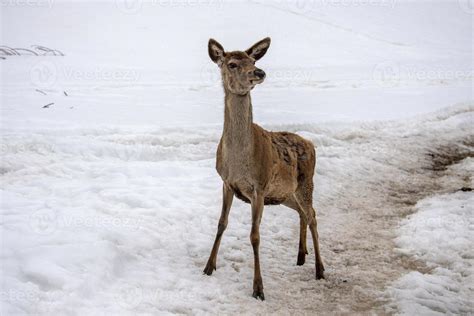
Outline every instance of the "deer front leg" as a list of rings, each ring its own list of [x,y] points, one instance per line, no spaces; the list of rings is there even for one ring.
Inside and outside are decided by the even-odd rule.
[[[253,297],[258,299],[259,297],[262,301],[264,300],[263,283],[261,275],[259,257],[259,247],[260,239],[259,228],[263,211],[264,201],[263,195],[259,194],[256,194],[251,202],[252,210],[252,227],[250,237],[251,243],[253,248],[254,256],[254,269],[253,292]]]
[[[205,268],[203,272],[208,275],[211,275],[214,270],[216,270],[216,265],[217,255],[221,239],[224,232],[227,226],[228,222],[228,217],[232,203],[234,194],[232,190],[229,186],[224,183],[223,186],[223,201],[221,214],[218,225],[218,228],[214,243],[211,253]]]

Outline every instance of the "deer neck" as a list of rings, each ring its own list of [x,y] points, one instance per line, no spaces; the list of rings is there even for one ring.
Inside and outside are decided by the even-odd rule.
[[[252,148],[253,141],[252,140],[252,126],[253,122],[252,113],[252,107],[250,93],[243,95],[239,95],[231,93],[225,89],[225,112],[223,136],[222,136],[225,146],[235,154],[244,154],[249,152]]]

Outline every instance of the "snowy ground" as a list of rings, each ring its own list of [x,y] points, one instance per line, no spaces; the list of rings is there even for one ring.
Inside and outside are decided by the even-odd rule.
[[[165,314],[173,313],[316,314],[332,313],[473,314],[473,222],[473,193],[460,190],[473,187],[474,111],[472,84],[472,8],[467,1],[440,2],[374,1],[243,2],[205,1],[26,2],[1,0],[1,45],[24,48],[37,44],[61,50],[66,56],[8,56],[0,61],[1,79],[1,309],[2,315]],[[217,270],[210,278],[202,274],[214,237],[221,204],[221,182],[213,166],[223,118],[222,93],[215,66],[208,60],[206,43],[213,36],[230,49],[242,49],[270,34],[273,44],[259,65],[269,74],[265,83],[253,91],[254,119],[269,129],[294,131],[312,140],[319,147],[315,194],[323,259],[327,269],[327,280],[315,281],[312,246],[305,266],[296,266],[299,223],[297,213],[280,206],[266,208],[261,229],[261,256],[266,302],[251,298],[253,263],[249,236],[251,219],[248,205],[235,200],[218,259]]]
[[[389,291],[395,297],[403,312],[407,314],[415,312],[422,314],[437,312],[444,314],[469,314],[473,312],[472,294],[474,281],[472,248],[473,240],[472,230],[473,220],[474,201],[472,193],[466,192],[457,192],[429,198],[420,202],[418,213],[414,214],[402,228],[401,235],[398,240],[403,252],[426,263],[430,273],[421,273],[417,271],[413,271],[400,278]],[[465,164],[469,163],[469,169],[464,169],[462,173],[469,171],[472,175],[472,161],[466,161]]]

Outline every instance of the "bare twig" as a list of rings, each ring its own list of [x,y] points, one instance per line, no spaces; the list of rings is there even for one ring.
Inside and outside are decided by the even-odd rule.
[[[39,56],[49,55],[56,56],[64,56],[64,55],[61,51],[42,46],[38,45],[34,45],[33,44],[32,49],[22,48],[14,48],[6,46],[0,46],[0,55],[9,56],[18,56],[30,54],[32,55]],[[1,58],[4,59],[6,58]]]
[[[33,45],[32,47],[37,50],[40,51],[44,52],[44,55],[51,54],[55,56],[64,56],[64,55],[61,51],[38,45]]]
[[[0,46],[0,53],[1,53],[8,56],[17,55],[19,55],[19,53],[14,49],[7,46]]]
[[[55,103],[50,103],[48,104],[43,106],[42,108],[49,108],[50,106],[54,104]]]
[[[24,51],[32,54],[36,56],[38,56],[38,53],[33,51],[29,49],[21,48],[17,48],[13,49],[20,55],[22,55],[22,54],[18,52],[20,51]]]

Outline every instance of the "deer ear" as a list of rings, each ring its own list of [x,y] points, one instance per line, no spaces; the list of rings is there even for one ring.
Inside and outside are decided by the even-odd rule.
[[[268,36],[262,40],[258,42],[251,47],[245,51],[248,55],[256,60],[258,60],[264,56],[270,46],[271,40]]]
[[[208,46],[208,52],[211,59],[214,62],[220,66],[223,62],[223,59],[225,55],[224,49],[223,49],[222,45],[215,40],[211,38],[209,41]]]

